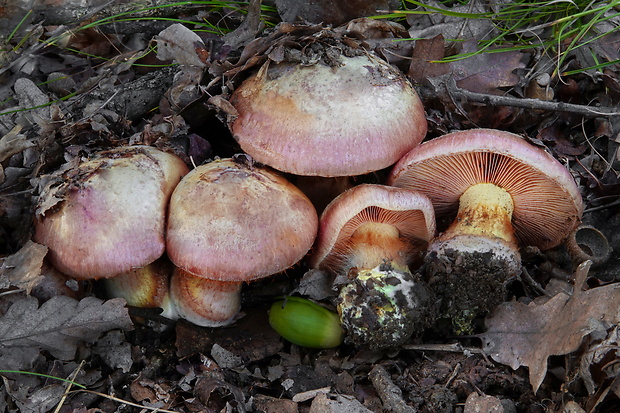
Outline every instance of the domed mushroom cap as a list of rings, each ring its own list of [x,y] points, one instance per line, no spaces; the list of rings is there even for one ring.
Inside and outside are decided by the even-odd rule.
[[[365,224],[387,224],[398,230],[397,237],[407,243],[410,252],[421,251],[425,249],[429,240],[435,236],[435,219],[432,205],[429,199],[422,194],[406,189],[370,184],[363,184],[345,191],[331,202],[326,208],[320,218],[319,230],[314,252],[310,259],[310,263],[313,267],[326,268],[334,272],[341,272],[351,260],[350,254],[353,248],[351,240],[356,231]],[[378,262],[370,265],[376,266],[382,263]]]
[[[282,171],[304,176],[354,176],[385,168],[393,164],[408,151],[420,143],[426,134],[427,125],[422,104],[414,89],[402,74],[378,58],[367,55],[352,57],[341,57],[341,66],[282,64],[263,67],[259,72],[248,79],[234,92],[231,101],[239,115],[230,125],[233,135],[243,150],[260,162]]]
[[[544,250],[559,245],[578,224],[583,212],[583,203],[579,189],[569,171],[553,157],[542,149],[527,142],[518,135],[498,130],[484,129],[475,129],[451,133],[424,143],[408,153],[395,165],[388,179],[388,184],[422,192],[430,198],[434,206],[437,217],[454,217],[458,209],[460,196],[472,185],[480,183],[492,183],[506,190],[512,198],[514,205],[512,223],[518,240],[524,245],[534,245]]]
[[[177,156],[146,146],[130,146],[101,152],[91,159],[81,163],[77,169],[64,172],[64,183],[60,187],[40,194],[40,204],[49,204],[56,197],[62,200],[36,219],[34,240],[48,247],[50,262],[61,272],[78,279],[111,277],[151,263],[163,254],[165,247],[164,233],[167,205],[173,189],[188,169],[184,162]]]
[[[312,204],[302,192],[277,173],[263,168],[243,165],[230,160],[218,160],[198,167],[190,172],[175,189],[170,202],[167,236],[167,252],[174,264],[191,274],[214,280],[240,282],[264,277],[287,269],[303,258],[315,239],[318,223],[318,217]]]

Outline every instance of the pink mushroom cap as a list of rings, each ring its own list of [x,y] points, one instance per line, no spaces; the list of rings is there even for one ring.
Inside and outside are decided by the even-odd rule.
[[[406,241],[411,248],[410,252],[422,251],[426,248],[427,244],[435,235],[435,219],[432,205],[429,199],[422,194],[411,190],[372,184],[363,184],[345,191],[331,202],[325,209],[320,218],[319,230],[314,250],[309,262],[315,268],[326,268],[334,272],[341,272],[346,267],[351,249],[350,240],[355,231],[365,223],[383,223],[391,225],[398,229],[400,238]],[[382,264],[378,261],[375,265]]]
[[[323,64],[307,65],[293,64],[265,65],[236,89],[231,100],[238,113],[238,117],[230,125],[234,137],[244,151],[260,162],[282,171],[298,175],[331,177],[360,175],[388,167],[421,142],[428,129],[421,101],[411,85],[402,74],[383,61],[370,55],[352,57],[341,56],[341,65],[332,67]]]
[[[189,169],[179,157],[148,146],[130,146],[104,151],[79,165],[78,169],[66,172],[60,190],[44,192],[40,197],[40,204],[51,203],[54,197],[60,197],[59,202],[36,218],[34,240],[48,247],[50,263],[62,272],[77,279],[108,278],[150,264],[162,255],[165,249],[164,233],[168,202],[174,187]]]
[[[172,196],[170,203],[167,236],[167,253],[174,264],[193,275],[217,281],[242,282],[265,277],[282,271],[294,265],[306,254],[315,239],[318,223],[317,213],[309,199],[298,189],[279,174],[269,169],[243,165],[228,159],[223,159],[204,164],[194,169],[179,183]]]

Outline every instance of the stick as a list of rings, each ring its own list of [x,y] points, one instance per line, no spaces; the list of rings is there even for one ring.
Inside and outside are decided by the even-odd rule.
[[[490,106],[508,106],[536,110],[566,112],[581,115],[586,117],[615,116],[620,115],[620,113],[616,108],[606,107],[597,107],[567,103],[566,102],[546,101],[536,99],[486,94],[474,92],[457,87],[455,78],[451,77],[445,85],[447,93],[452,97],[458,99],[465,99],[471,102],[481,103]]]

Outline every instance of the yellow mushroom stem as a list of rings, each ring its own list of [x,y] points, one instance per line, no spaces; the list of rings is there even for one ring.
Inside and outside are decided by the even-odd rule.
[[[496,185],[489,183],[482,183],[471,186],[459,198],[459,210],[456,218],[440,239],[449,239],[455,236],[468,235],[490,238],[498,238],[516,247],[517,242],[511,220],[514,207],[513,199],[506,190]]]
[[[408,256],[411,248],[407,242],[400,237],[400,233],[398,229],[392,225],[385,223],[370,222],[363,224],[356,229],[351,236],[350,240],[352,248],[351,262],[351,266],[360,269],[371,269],[385,262],[389,262],[394,269],[408,272]]]
[[[170,299],[169,292],[169,279],[172,268],[167,262],[160,260],[155,261],[155,262],[111,278],[104,279],[104,284],[109,297],[114,298],[124,298],[129,306],[148,308],[158,307],[163,309],[162,316],[175,320],[179,318],[175,308]]]
[[[207,327],[217,327],[229,325],[233,322],[241,307],[241,296],[242,282],[230,282],[213,280],[194,275],[177,267],[172,276],[170,284],[170,297],[180,317],[197,325]]]

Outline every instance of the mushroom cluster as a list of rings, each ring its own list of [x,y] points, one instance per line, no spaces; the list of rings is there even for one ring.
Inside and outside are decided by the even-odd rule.
[[[37,217],[34,239],[49,248],[49,260],[58,270],[77,279],[106,279],[107,290],[113,295],[125,298],[130,305],[163,308],[165,317],[176,318],[181,317],[202,326],[221,326],[231,322],[241,307],[239,294],[242,283],[283,271],[298,262],[312,246],[318,226],[317,214],[309,199],[298,189],[273,170],[228,159],[209,162],[190,171],[180,158],[150,147],[132,146],[101,152],[64,174],[62,184],[41,194],[41,205],[53,205]],[[175,266],[168,263],[164,250]]]
[[[521,272],[520,247],[526,245],[546,249],[559,245],[578,225],[584,208],[579,190],[567,169],[542,149],[513,134],[486,128],[451,133],[421,144],[428,129],[421,101],[404,74],[362,48],[347,50],[327,47],[324,56],[311,62],[269,61],[236,88],[230,99],[236,116],[229,117],[229,130],[248,158],[220,159],[190,169],[177,157],[150,147],[136,146],[104,152],[65,174],[63,185],[42,195],[41,202],[46,208],[37,220],[34,240],[49,247],[52,265],[76,279],[109,278],[108,289],[133,305],[162,307],[167,317],[181,317],[201,326],[222,326],[233,322],[241,307],[240,291],[244,283],[284,271],[299,262],[314,245],[308,259],[310,266],[330,275],[339,293],[334,303],[348,343],[380,349],[398,346],[433,323],[438,299],[440,316],[452,319],[455,332],[468,332],[472,318],[493,308],[506,298],[506,283]],[[272,311],[275,326],[295,325],[290,318],[305,312],[334,326],[334,316],[296,297],[282,300]],[[318,347],[338,345],[342,339],[340,325],[324,336],[304,340],[301,329],[290,334],[294,341]],[[383,184],[351,184],[350,178],[391,167],[388,178]],[[315,194],[313,203],[288,177]],[[139,282],[140,288],[130,293],[126,287]]]

